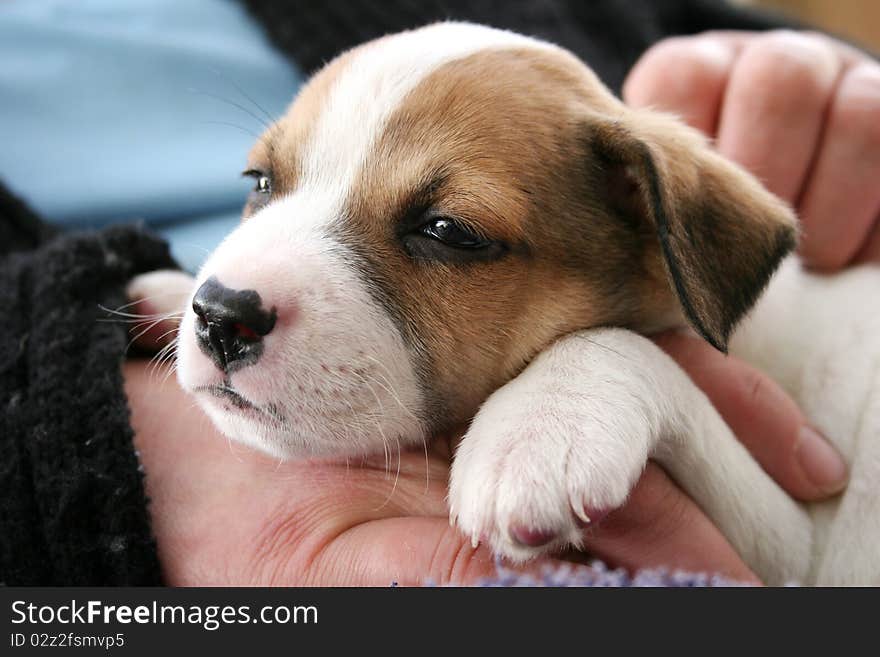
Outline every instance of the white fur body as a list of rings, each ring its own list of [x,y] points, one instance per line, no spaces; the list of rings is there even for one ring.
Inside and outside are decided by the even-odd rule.
[[[578,507],[615,508],[623,502],[650,457],[658,461],[715,521],[740,554],[769,584],[880,585],[880,560],[875,546],[880,545],[880,366],[880,267],[864,266],[829,278],[805,273],[795,257],[788,259],[731,343],[731,352],[764,370],[787,389],[811,421],[833,441],[852,468],[850,485],[843,495],[830,502],[800,506],[781,490],[742,447],[707,399],[668,356],[644,337],[621,329],[592,329],[564,338],[534,360],[524,372],[493,395],[479,411],[454,460],[450,492],[451,512],[468,536],[489,538],[492,545],[514,560],[526,559],[536,552],[509,538],[514,523],[561,530],[560,541],[541,550],[579,542],[583,530],[577,523]]]
[[[837,499],[809,506],[813,524],[814,557],[809,571],[799,581],[841,585],[880,585],[880,373],[880,266],[865,265],[827,277],[804,272],[795,258],[787,259],[754,310],[735,334],[730,351],[766,372],[786,389],[814,425],[835,445],[851,468],[850,486]]]

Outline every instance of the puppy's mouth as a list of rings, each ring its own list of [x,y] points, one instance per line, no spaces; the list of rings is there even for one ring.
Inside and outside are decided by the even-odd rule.
[[[228,383],[221,384],[203,385],[194,388],[193,393],[205,393],[217,399],[230,404],[243,414],[256,416],[264,420],[269,420],[283,425],[287,425],[287,420],[281,413],[276,404],[269,404],[265,406],[256,405],[244,397]]]

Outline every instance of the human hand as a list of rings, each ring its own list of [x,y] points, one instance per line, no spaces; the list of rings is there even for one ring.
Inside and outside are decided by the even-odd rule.
[[[144,467],[152,521],[166,582],[173,585],[245,584],[256,585],[414,585],[426,582],[467,584],[495,574],[494,560],[485,546],[471,547],[469,540],[449,525],[445,498],[452,451],[449,440],[438,440],[427,450],[396,455],[346,463],[311,461],[276,462],[244,447],[229,443],[185,393],[163,371],[151,372],[145,361],[128,361],[125,366],[126,385],[141,463]],[[611,564],[634,568],[658,566],[724,574],[734,580],[758,581],[702,511],[656,466],[650,464],[625,505],[587,532],[587,548]],[[763,393],[747,417],[728,419],[767,470],[793,494],[809,500],[825,492],[802,477],[793,443],[800,415],[791,403],[780,413]],[[679,352],[680,362],[697,379],[717,365],[699,352],[711,348],[697,339],[671,334],[660,345]],[[719,407],[736,412],[739,400],[748,403],[756,385],[745,369],[741,377],[725,378],[708,393]],[[526,566],[533,571],[560,561],[546,560]],[[566,555],[581,562],[583,555]]]
[[[450,457],[449,440],[439,440],[426,450],[344,462],[314,461],[279,462],[225,439],[164,367],[154,371],[144,360],[131,360],[123,366],[138,455],[143,466],[153,528],[167,585],[389,586],[394,582],[402,585],[472,583],[495,574],[494,559],[486,547],[472,548],[469,539],[450,526],[445,500]]]
[[[637,107],[648,106],[674,113],[715,140],[717,150],[755,174],[773,192],[796,208],[802,223],[801,255],[809,266],[829,272],[855,263],[880,260],[880,63],[858,50],[822,34],[775,31],[766,33],[716,32],[664,40],[645,53],[630,73],[622,91],[625,101]]]
[[[665,40],[648,51],[636,65],[624,85],[624,100],[635,106],[649,106],[675,113],[714,139],[718,150],[760,177],[768,188],[798,209],[804,226],[800,250],[807,264],[829,271],[851,263],[880,259],[880,116],[880,65],[857,50],[822,35],[772,32],[763,34],[713,33]],[[799,409],[772,380],[737,359],[723,356],[698,339],[673,331],[656,339],[706,393],[732,429],[766,471],[794,497],[811,502],[838,492],[846,483],[846,467],[832,447],[812,431]],[[649,469],[641,485],[659,487],[644,498],[644,509],[656,508],[644,517],[645,527],[635,532],[626,524],[618,529],[614,514],[599,529],[590,547],[601,555],[616,555],[616,560],[633,565],[644,563],[646,546],[657,546],[659,564],[690,550],[674,541],[658,542],[652,533],[665,525],[656,521],[656,514],[679,515],[678,525],[690,525],[690,541],[727,560],[727,572],[741,572],[741,567],[706,518],[691,512],[666,511],[694,504],[674,489],[660,469]],[[637,491],[619,515],[638,514]],[[685,540],[689,532],[674,531]]]

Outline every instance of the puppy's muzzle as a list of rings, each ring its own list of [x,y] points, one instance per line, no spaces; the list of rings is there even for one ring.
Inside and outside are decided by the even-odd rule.
[[[275,307],[268,311],[263,308],[261,296],[254,290],[233,290],[221,284],[216,277],[210,277],[195,293],[192,304],[196,316],[195,329],[197,342],[201,350],[215,363],[218,368],[227,374],[257,362],[264,350],[263,338],[273,330],[277,316]]]

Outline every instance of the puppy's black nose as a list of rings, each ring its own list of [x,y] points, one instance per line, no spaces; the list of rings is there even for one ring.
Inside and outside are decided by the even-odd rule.
[[[202,351],[212,359],[218,367],[226,373],[257,362],[263,350],[263,337],[271,332],[276,323],[276,312],[274,307],[269,311],[263,309],[260,295],[255,290],[233,290],[222,285],[215,277],[211,277],[196,292],[191,305],[197,316],[195,332],[198,344]]]

